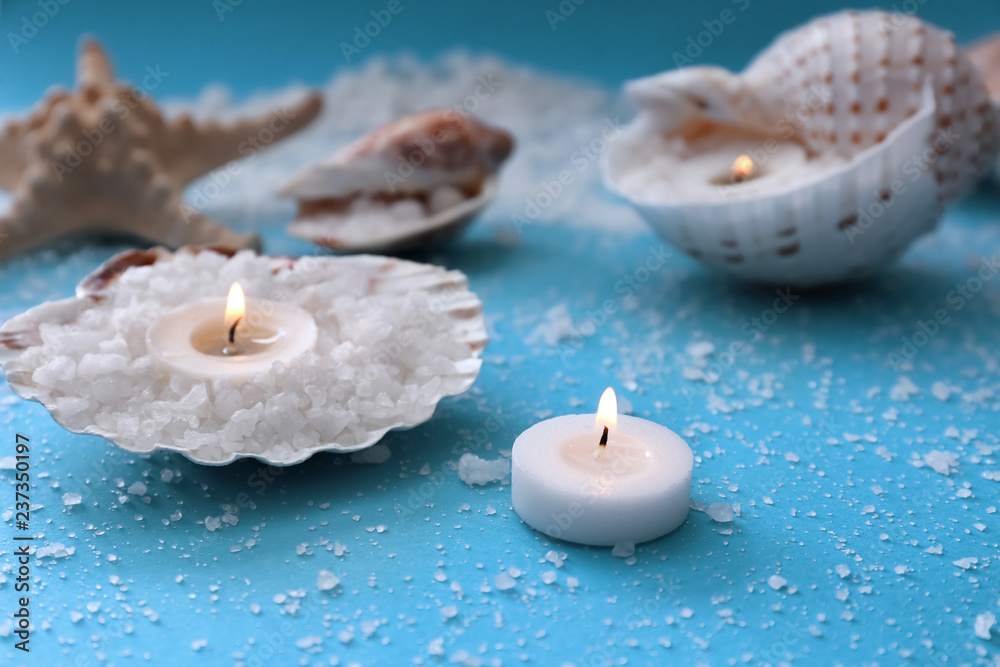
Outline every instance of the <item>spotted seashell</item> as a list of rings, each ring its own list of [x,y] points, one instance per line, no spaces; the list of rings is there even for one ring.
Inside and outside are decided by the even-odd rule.
[[[496,195],[496,173],[513,149],[513,140],[508,133],[450,109],[434,109],[399,118],[357,139],[325,160],[305,166],[283,189],[283,194],[299,200],[298,218],[289,226],[289,233],[331,249],[349,252],[395,253],[450,238],[466,227]]]
[[[934,114],[941,139],[948,147],[933,164],[942,201],[951,202],[973,186],[991,165],[1000,140],[996,118],[984,80],[966,52],[956,44],[954,35],[904,13],[873,12],[845,12],[823,17],[781,36],[753,61],[741,77],[773,118],[793,117],[804,106],[812,111],[801,129],[800,139],[818,153],[834,151],[851,157],[886,139],[890,132],[921,109],[924,85],[930,86],[934,97]],[[811,102],[819,96],[828,100],[818,108]]]
[[[936,227],[946,205],[971,189],[994,163],[1000,143],[997,112],[979,70],[951,34],[904,14],[849,11],[822,17],[780,36],[739,75],[713,66],[674,70],[628,83],[625,90],[639,110],[635,120],[605,154],[602,165],[606,186],[629,200],[660,235],[682,251],[706,263],[749,280],[802,287],[835,283],[867,276],[891,264],[918,237]],[[769,174],[748,186],[708,189],[709,180],[692,184],[693,162],[708,136],[720,153],[732,146],[731,162],[740,152],[725,137],[743,137],[743,144],[780,147]],[[806,157],[791,168],[779,170],[781,159],[797,151]]]

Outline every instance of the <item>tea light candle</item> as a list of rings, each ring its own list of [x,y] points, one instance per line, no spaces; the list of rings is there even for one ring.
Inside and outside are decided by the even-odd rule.
[[[693,454],[689,447],[677,434],[662,426],[640,418],[617,415],[617,401],[613,390],[609,388],[603,395],[596,415],[572,415],[553,418],[534,425],[519,436],[513,445],[511,490],[514,509],[527,524],[552,537],[582,544],[608,546],[624,542],[638,543],[652,540],[673,531],[683,523],[688,513],[693,465]]]
[[[640,169],[632,169],[621,177],[620,187],[623,191],[639,193],[654,193],[657,198],[678,205],[689,203],[702,204],[749,200],[809,181],[829,170],[838,160],[828,157],[810,157],[804,145],[793,141],[779,142],[775,139],[762,137],[753,132],[705,122],[690,134],[658,138],[638,148],[631,158],[645,165]]]
[[[251,380],[255,373],[268,371],[276,361],[292,361],[315,345],[317,334],[315,321],[309,313],[297,307],[268,301],[255,303],[248,316],[243,292],[238,283],[233,283],[227,300],[203,300],[184,305],[161,316],[148,329],[146,339],[148,350],[159,362],[164,371],[204,380],[226,377],[237,387]]]

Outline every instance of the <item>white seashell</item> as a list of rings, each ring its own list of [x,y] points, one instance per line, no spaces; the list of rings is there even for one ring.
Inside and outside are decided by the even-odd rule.
[[[282,122],[276,125],[274,114],[227,123],[195,123],[188,114],[165,120],[147,93],[114,80],[111,64],[99,43],[85,41],[78,60],[77,91],[55,91],[23,122],[10,122],[0,130],[0,188],[12,192],[11,210],[0,216],[0,258],[13,257],[64,236],[115,234],[168,246],[224,244],[235,247],[261,247],[257,234],[241,234],[210,220],[182,202],[182,192],[189,182],[245,154],[247,138],[266,132],[278,141],[307,126],[319,113],[323,102],[316,93],[282,111]]]
[[[450,238],[465,228],[494,197],[496,190],[495,174],[512,149],[512,138],[504,131],[491,128],[451,110],[431,110],[398,119],[347,145],[327,160],[305,167],[281,192],[300,200],[298,217],[289,227],[289,233],[328,248],[352,252],[397,252]]]
[[[872,274],[899,256],[914,239],[935,227],[945,204],[967,192],[990,167],[1000,142],[996,112],[989,105],[987,89],[966,53],[956,47],[952,35],[906,15],[873,11],[841,13],[823,17],[779,37],[740,74],[704,67],[677,70],[629,83],[625,89],[638,106],[639,116],[605,155],[603,170],[606,185],[632,202],[657,232],[681,250],[712,265],[753,281],[801,286],[832,283]],[[698,153],[722,153],[732,146],[730,161],[742,152],[759,156],[760,178],[729,187],[691,184]]]
[[[100,435],[129,451],[174,450],[199,463],[216,465],[251,456],[279,466],[298,463],[321,451],[356,451],[377,443],[389,430],[413,427],[430,419],[440,399],[466,391],[476,379],[481,366],[480,356],[488,341],[481,301],[469,290],[464,274],[424,264],[377,256],[281,258],[255,256],[246,250],[185,248],[173,253],[162,248],[126,251],[112,258],[80,283],[76,297],[42,304],[0,326],[0,360],[12,390],[21,397],[42,403],[59,423],[72,432]],[[81,422],[78,403],[88,404],[95,396],[70,396],[58,386],[40,381],[37,371],[49,361],[49,351],[43,345],[63,338],[69,346],[83,334],[98,342],[132,335],[133,341],[142,340],[150,319],[171,306],[148,299],[139,305],[129,296],[122,305],[115,296],[130,283],[147,290],[157,282],[176,282],[177,273],[195,271],[218,278],[211,290],[235,278],[255,283],[263,294],[273,289],[294,289],[303,307],[313,298],[327,300],[344,296],[341,292],[330,293],[331,281],[343,281],[365,299],[383,299],[397,304],[399,296],[420,293],[418,301],[434,312],[417,310],[422,330],[434,322],[432,333],[452,351],[451,363],[439,357],[416,373],[410,366],[424,340],[385,339],[365,366],[322,370],[318,365],[308,367],[319,392],[345,391],[345,382],[354,383],[339,403],[327,404],[346,413],[348,403],[361,403],[359,387],[366,378],[411,373],[410,381],[423,384],[416,393],[405,389],[394,405],[378,407],[388,414],[349,413],[350,425],[335,439],[292,447],[282,439],[268,446],[249,438],[226,443],[225,428],[208,428],[146,442],[122,423],[138,420],[149,405],[145,397],[131,394],[114,403],[104,405],[96,418]],[[151,358],[136,347],[128,372],[138,382],[154,388],[172,384],[155,365],[143,366],[143,360]],[[129,312],[113,311],[119,331],[91,330],[100,309],[127,308]],[[342,329],[332,334],[330,345],[361,350],[369,341],[351,340]],[[215,384],[191,380],[204,386],[210,401],[214,401]],[[173,299],[182,303],[200,296],[184,293]],[[355,375],[341,377],[340,370],[357,370]],[[105,413],[118,411],[117,421]],[[239,409],[254,407],[245,401]]]

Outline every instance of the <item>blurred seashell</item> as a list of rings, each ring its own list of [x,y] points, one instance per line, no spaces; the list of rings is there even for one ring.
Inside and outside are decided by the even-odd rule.
[[[990,92],[994,107],[997,111],[998,116],[1000,116],[1000,32],[973,44],[968,50],[970,58],[979,71]],[[994,174],[994,180],[1000,185],[1000,159],[995,163]]]
[[[968,48],[969,57],[979,71],[985,82],[995,104],[1000,104],[1000,32],[980,41]]]
[[[838,282],[871,274],[897,258],[912,241],[935,226],[946,204],[968,191],[992,165],[999,144],[997,116],[982,78],[952,35],[909,15],[871,12],[845,12],[823,17],[782,35],[738,75],[719,68],[698,67],[669,72],[630,83],[626,90],[639,108],[639,116],[607,153],[603,166],[606,185],[631,201],[662,237],[692,256],[744,278],[763,282],[804,286]],[[759,173],[746,182],[715,180],[699,189],[668,172],[696,171],[690,167],[699,153],[722,154],[732,145],[729,163],[742,152],[759,155]]]
[[[241,234],[205,217],[182,201],[182,192],[189,182],[242,156],[248,138],[266,130],[278,141],[300,130],[319,114],[322,99],[315,93],[281,112],[283,129],[275,131],[275,113],[226,123],[195,123],[188,114],[167,121],[146,92],[114,80],[112,67],[100,44],[90,41],[83,43],[77,69],[77,91],[54,91],[24,122],[10,122],[0,132],[0,188],[13,193],[11,209],[0,216],[0,258],[12,257],[64,236],[84,234],[117,234],[171,247],[219,244],[243,248],[260,248],[257,234]],[[162,73],[149,67],[148,80],[156,82]]]
[[[464,229],[496,195],[496,172],[512,150],[513,142],[509,134],[451,110],[431,110],[401,118],[371,132],[336,152],[330,159],[306,166],[281,192],[299,200],[298,216],[289,227],[290,234],[339,251],[392,253],[448,239]]]

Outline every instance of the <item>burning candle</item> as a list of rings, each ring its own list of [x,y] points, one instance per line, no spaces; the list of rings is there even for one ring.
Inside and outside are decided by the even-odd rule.
[[[184,305],[161,316],[148,328],[146,340],[149,352],[156,358],[165,372],[176,373],[195,379],[210,380],[225,376],[236,386],[250,381],[256,372],[267,372],[275,361],[289,362],[314,347],[318,333],[312,316],[300,308],[268,301],[254,303],[251,312],[247,312],[245,297],[239,283],[233,283],[227,300],[204,300]]]
[[[596,415],[568,415],[547,420],[530,427],[515,440],[512,456],[512,499],[514,508],[523,520],[534,528],[552,537],[582,544],[608,546],[624,542],[646,542],[673,531],[683,523],[688,513],[694,454],[677,434],[662,426],[640,418],[618,415],[615,393],[610,387],[604,392]]]

